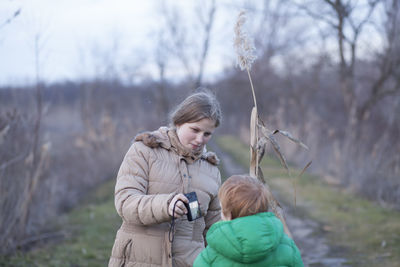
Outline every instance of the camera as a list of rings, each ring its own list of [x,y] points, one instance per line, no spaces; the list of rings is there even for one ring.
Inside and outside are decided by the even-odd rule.
[[[185,194],[185,195],[189,201],[189,203],[184,203],[186,208],[188,211],[187,215],[188,221],[192,221],[202,216],[201,214],[200,205],[197,198],[196,192],[192,192]]]

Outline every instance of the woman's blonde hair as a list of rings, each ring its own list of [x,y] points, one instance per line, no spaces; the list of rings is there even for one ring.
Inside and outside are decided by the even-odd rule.
[[[268,196],[269,192],[265,186],[258,180],[247,175],[233,175],[224,182],[219,190],[218,196],[221,203],[223,213],[226,218],[229,213],[231,214],[231,219],[252,215],[262,212],[268,212]]]
[[[171,116],[171,120],[172,126],[179,126],[185,123],[197,122],[202,119],[207,118],[213,120],[215,123],[215,127],[219,126],[221,119],[221,112],[220,105],[214,95],[207,91],[203,90],[203,91],[195,93],[189,96],[182,102],[178,105],[176,109],[172,112]]]

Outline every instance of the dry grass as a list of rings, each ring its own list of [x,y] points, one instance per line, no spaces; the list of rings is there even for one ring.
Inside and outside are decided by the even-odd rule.
[[[54,226],[61,229],[64,237],[63,241],[57,240],[46,244],[36,248],[27,253],[19,252],[11,256],[0,256],[0,266],[48,266],[52,267],[65,266],[106,266],[109,259],[116,232],[121,223],[121,219],[116,212],[113,203],[113,188],[116,181],[113,180],[102,185],[96,190],[90,193],[81,206],[68,214],[61,216],[58,220],[58,225]]]

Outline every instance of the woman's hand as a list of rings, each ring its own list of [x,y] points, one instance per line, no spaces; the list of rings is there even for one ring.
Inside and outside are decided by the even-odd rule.
[[[170,216],[174,216],[175,218],[179,218],[186,214],[187,214],[187,210],[183,202],[187,203],[189,202],[187,198],[182,194],[178,194],[174,196],[169,205],[168,209],[168,213]],[[174,212],[173,210],[175,204],[175,210]]]

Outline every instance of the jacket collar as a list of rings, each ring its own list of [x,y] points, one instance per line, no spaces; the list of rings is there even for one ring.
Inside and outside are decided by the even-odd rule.
[[[157,130],[152,132],[144,132],[139,134],[135,137],[134,141],[140,141],[147,146],[153,148],[157,148],[161,147],[167,150],[173,150],[190,164],[199,159],[202,159],[207,161],[213,165],[219,165],[219,160],[215,153],[211,152],[207,152],[206,149],[198,155],[194,155],[188,152],[174,137],[177,133],[171,132],[175,130],[167,127],[161,127]]]

